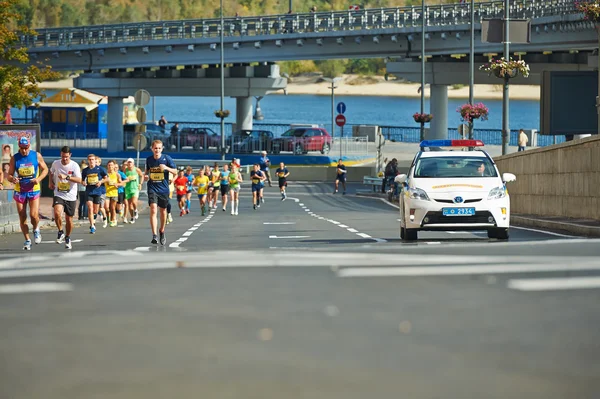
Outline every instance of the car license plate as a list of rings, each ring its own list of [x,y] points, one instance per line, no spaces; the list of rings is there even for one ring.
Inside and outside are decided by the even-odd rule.
[[[475,208],[443,208],[442,212],[443,216],[471,216],[475,215]]]

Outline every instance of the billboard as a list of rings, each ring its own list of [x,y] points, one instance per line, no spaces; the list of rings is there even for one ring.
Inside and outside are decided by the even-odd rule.
[[[598,93],[598,71],[543,71],[542,76],[540,114],[540,135],[567,135],[598,134],[598,112],[596,106],[596,97]]]
[[[40,150],[40,124],[24,125],[16,125],[0,125],[0,138],[1,158],[0,158],[2,169],[4,173],[4,179],[3,183],[4,189],[13,189],[14,185],[6,180],[10,159],[18,149],[18,141],[21,137],[25,136],[29,138],[33,148],[39,152]]]

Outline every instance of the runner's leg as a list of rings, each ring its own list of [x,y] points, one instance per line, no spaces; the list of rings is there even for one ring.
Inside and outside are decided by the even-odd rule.
[[[38,196],[37,198],[29,200],[30,216],[30,218],[34,232],[38,230],[39,220],[39,209],[40,197]]]
[[[157,236],[157,212],[158,212],[156,203],[153,203],[149,205],[150,213],[150,223],[153,236]],[[161,213],[161,219],[163,218]],[[166,220],[166,214],[165,216],[165,222]]]
[[[16,205],[19,216],[20,226],[22,232],[26,241],[32,241],[30,240],[29,231],[29,227],[27,223],[27,200],[23,203],[16,201]]]

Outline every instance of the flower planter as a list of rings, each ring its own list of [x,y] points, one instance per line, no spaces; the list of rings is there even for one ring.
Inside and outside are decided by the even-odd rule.
[[[431,114],[424,114],[416,113],[413,115],[413,119],[414,119],[416,123],[429,123],[433,119],[433,115]]]
[[[505,77],[505,73],[509,78],[513,78],[517,76],[519,70],[515,69],[506,70],[502,69],[494,69],[493,72],[496,77],[503,78]]]
[[[217,118],[222,119],[226,118],[230,115],[230,111],[228,110],[218,110],[214,112],[214,113]]]

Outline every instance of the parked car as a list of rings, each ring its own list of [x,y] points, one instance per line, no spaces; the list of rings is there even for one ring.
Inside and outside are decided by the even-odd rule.
[[[310,151],[319,151],[323,154],[329,153],[332,143],[332,139],[328,132],[324,128],[310,127],[295,127],[282,134],[281,137],[275,140],[279,145],[277,151],[290,151],[297,155],[308,153]]]
[[[181,129],[179,135],[181,137],[171,136],[170,145],[176,148],[181,148],[186,146],[191,147],[195,150],[215,148],[220,152],[221,144],[221,136],[209,128],[201,127],[198,128],[186,127]]]
[[[147,140],[147,146],[149,147],[154,140],[161,140],[165,146],[169,143],[171,135],[169,131],[166,131],[160,128],[159,126],[152,122],[143,123],[146,127],[146,131],[147,132],[143,133]],[[133,139],[136,134],[135,129],[138,124],[124,124],[123,127],[125,147],[133,147]]]
[[[274,146],[278,146],[280,144],[275,142],[274,136],[272,132],[264,130],[243,130],[234,133],[234,153],[250,153],[256,151],[266,151],[269,153],[275,152]]]

